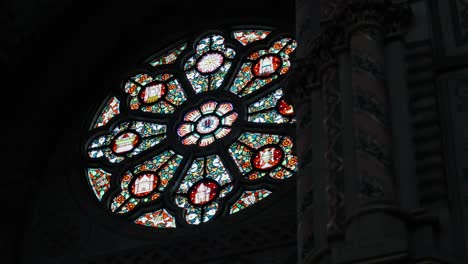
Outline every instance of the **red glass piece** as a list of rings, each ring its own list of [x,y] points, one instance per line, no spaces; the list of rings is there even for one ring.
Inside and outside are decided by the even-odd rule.
[[[133,183],[131,189],[132,194],[139,197],[145,196],[149,194],[157,187],[159,180],[158,176],[154,173],[150,172],[146,172],[139,175]]]
[[[141,102],[145,104],[152,104],[156,102],[166,94],[167,88],[165,84],[161,83],[154,83],[147,86],[143,89],[142,90],[139,95]]]
[[[261,170],[267,170],[271,169],[280,163],[283,157],[283,152],[281,148],[276,146],[273,146],[269,147],[263,148],[257,151],[253,156],[253,158],[252,163],[255,168]]]
[[[293,107],[289,104],[283,99],[280,99],[277,105],[277,110],[281,115],[286,116],[290,116],[294,115]]]
[[[255,63],[252,68],[254,75],[260,77],[266,77],[270,76],[276,72],[280,66],[281,64],[281,60],[278,56],[274,55],[269,55],[258,59]]]
[[[128,152],[134,149],[139,142],[141,137],[137,134],[132,132],[125,132],[114,139],[112,143],[112,151],[117,154],[123,154]]]
[[[193,186],[189,192],[189,198],[191,203],[197,205],[202,205],[206,204],[210,202],[217,196],[219,187],[217,183],[215,181],[211,180],[202,180],[197,183]]]

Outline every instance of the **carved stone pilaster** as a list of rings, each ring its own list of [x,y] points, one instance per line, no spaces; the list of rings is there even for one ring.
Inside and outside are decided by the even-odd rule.
[[[466,0],[458,0],[461,6],[460,14],[462,22],[462,26],[465,32],[468,34],[468,1]]]
[[[327,175],[320,175],[327,178],[321,185],[314,184],[315,192],[321,187],[326,200],[328,212],[327,231],[332,256],[336,245],[348,240],[355,242],[361,239],[373,241],[372,237],[362,236],[355,227],[378,219],[377,224],[372,227],[376,234],[382,229],[383,223],[395,223],[391,229],[402,235],[400,222],[384,213],[366,214],[362,217],[354,217],[364,201],[382,201],[382,208],[389,208],[388,200],[393,200],[394,184],[390,109],[386,87],[386,78],[384,48],[386,42],[391,38],[402,36],[409,24],[411,14],[407,1],[366,0],[322,1],[321,21],[321,30],[308,49],[307,55],[296,60],[289,91],[293,102],[305,101],[314,91],[319,89],[322,100],[324,138],[326,142],[323,155],[327,166]],[[298,121],[298,130],[307,126],[307,122]],[[349,134],[344,134],[344,122],[352,129],[346,128]],[[380,208],[378,203],[373,203],[374,208]],[[314,261],[321,257],[317,255]],[[343,150],[345,145],[348,151]]]

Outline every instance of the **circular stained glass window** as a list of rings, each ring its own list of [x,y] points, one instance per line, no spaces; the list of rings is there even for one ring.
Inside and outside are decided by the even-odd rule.
[[[294,148],[294,110],[283,94],[283,85],[290,68],[290,57],[296,47],[295,39],[270,29],[238,29],[229,32],[204,34],[194,39],[188,39],[153,55],[143,63],[141,70],[136,69],[103,103],[92,123],[85,146],[86,176],[91,190],[104,207],[113,214],[125,217],[136,224],[156,228],[171,228],[202,224],[237,213],[264,200],[297,172],[298,166]]]

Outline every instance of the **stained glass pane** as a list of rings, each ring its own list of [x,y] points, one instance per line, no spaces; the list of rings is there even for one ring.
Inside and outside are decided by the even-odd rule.
[[[198,158],[200,159],[197,159],[193,162],[184,179],[180,185],[178,191],[180,193],[187,193],[189,188],[196,182],[202,179],[203,179],[204,171],[204,159],[202,158]]]
[[[120,113],[120,101],[114,96],[108,101],[101,114],[98,118],[95,124],[94,128],[100,127],[106,125],[109,121]]]
[[[141,121],[137,121],[132,124],[131,129],[132,129],[138,132],[138,134],[142,136],[143,137],[147,137],[155,135],[164,134],[165,134],[166,130],[166,126],[154,123],[143,122]]]
[[[135,207],[141,203],[147,203],[157,200],[161,195],[161,193],[165,188],[174,175],[183,157],[170,150],[168,150],[135,167],[132,171],[128,171],[122,178],[120,185],[121,189],[120,193],[116,194],[111,204],[111,211],[119,214],[131,212]]]
[[[185,93],[180,82],[171,74],[161,74],[157,75],[153,78],[147,74],[138,74],[130,79],[126,84],[124,89],[130,96],[130,109],[159,114],[169,114],[174,112],[175,108],[187,100]]]
[[[202,114],[198,109],[194,109],[196,110],[193,110],[187,113],[184,118],[185,121],[189,121],[194,122],[198,120],[202,115]]]
[[[241,172],[244,173],[249,172],[252,168],[250,161],[253,151],[252,153],[252,148],[248,147],[243,144],[239,144],[238,142],[234,142],[231,146],[229,150],[231,156],[236,163],[236,164]]]
[[[280,141],[280,137],[279,135],[275,135],[258,133],[252,133],[246,132],[239,137],[238,141],[243,143],[252,148],[256,149],[262,146],[269,144],[276,144]]]
[[[219,198],[223,198],[232,191],[233,187],[233,184],[229,184],[225,186],[221,189],[221,190],[219,194]]]
[[[155,67],[157,66],[174,63],[181,53],[186,49],[187,45],[186,43],[185,43],[165,54],[151,61],[149,64]]]
[[[283,92],[282,89],[279,89],[275,91],[260,99],[252,104],[248,107],[248,111],[249,113],[253,113],[264,110],[270,109],[276,106],[277,103],[279,99],[283,96]]]
[[[221,139],[229,134],[234,123],[238,119],[238,114],[232,110],[233,108],[232,104],[226,102],[220,103],[213,101],[208,101],[201,104],[199,108],[188,111],[184,117],[184,121],[180,123],[177,129],[177,133],[181,140],[182,144],[187,145],[192,145],[196,144],[200,147],[204,147],[214,143],[217,139]]]
[[[290,43],[293,40],[290,38],[284,38],[278,41],[277,41],[270,47],[269,52],[274,53],[278,53],[289,43],[291,47],[290,48],[294,47],[294,48],[296,47],[295,43]]]
[[[155,156],[142,164],[135,167],[134,172],[135,174],[145,171],[156,171],[163,165],[172,157],[176,154],[171,150],[167,150],[160,154]]]
[[[221,53],[217,52],[208,52],[202,56],[196,65],[197,70],[201,73],[211,73],[213,72],[220,67],[221,67],[224,61],[224,57]]]
[[[108,134],[99,137],[91,142],[88,148],[88,156],[91,158],[105,158],[112,163],[117,163],[121,162],[126,158],[135,156],[159,144],[166,136],[166,126],[154,123],[139,121],[134,121],[130,123],[126,122],[118,126]]]
[[[185,212],[185,218],[186,222],[193,225],[197,225],[201,223],[202,214],[202,210],[201,208],[189,207]]]
[[[289,54],[293,52],[297,45],[295,41],[289,38],[285,38],[276,42],[267,50],[262,50],[252,53],[243,64],[240,71],[238,72],[233,84],[230,89],[231,92],[240,96],[246,96],[260,89],[287,72],[288,72],[290,65],[289,58]]]
[[[217,106],[217,102],[213,101],[209,101],[209,102],[203,104],[200,108],[202,113],[206,115],[211,113],[215,110]]]
[[[203,222],[207,222],[212,219],[217,212],[219,208],[219,207],[218,203],[214,202],[205,207],[205,213],[203,215]]]
[[[119,195],[114,198],[111,204],[111,211],[115,213],[118,213],[119,208],[130,198],[130,193],[127,191],[122,191]]]
[[[175,202],[178,206],[187,210],[186,219],[187,223],[193,224],[197,224],[208,221],[216,214],[219,207],[218,200],[226,196],[232,189],[232,185],[230,185],[232,178],[218,155],[212,155],[205,158],[199,158],[195,159],[187,173],[185,175],[183,180],[180,184],[177,192],[178,194],[175,198]],[[203,210],[198,211],[199,207]]]
[[[293,149],[293,143],[291,138],[259,133],[244,133],[230,146],[229,151],[230,155],[245,179],[252,180],[258,180],[268,175],[272,178],[281,180],[291,177],[297,170],[297,157],[292,153]]]
[[[215,181],[208,179],[203,179],[195,184],[191,190],[188,194],[188,197],[191,204],[197,206],[201,206],[205,205],[208,206],[212,204],[216,198],[217,195],[219,191],[219,186]]]
[[[87,172],[88,178],[88,180],[94,192],[94,193],[99,200],[101,200],[104,195],[108,190],[110,187],[110,181],[111,173],[107,172],[104,170],[96,168],[89,168]]]
[[[160,178],[160,184],[159,191],[163,191],[166,187],[171,179],[175,174],[175,173],[183,158],[181,155],[174,155],[172,159],[167,162],[161,169],[158,174]]]
[[[182,103],[186,101],[186,97],[180,83],[177,79],[173,79],[175,80],[168,81],[167,86],[168,84],[168,88],[167,101],[168,101],[174,105],[178,106],[182,104]]]
[[[229,183],[233,180],[232,179],[230,175],[226,170],[218,155],[211,155],[213,156],[208,156],[206,159],[206,177],[210,178],[216,181],[220,186],[224,186],[225,184]]]
[[[230,214],[233,214],[238,212],[256,203],[271,194],[271,191],[266,190],[264,189],[260,189],[262,190],[250,191],[245,191],[241,196],[230,208]]]
[[[260,40],[265,39],[271,32],[272,31],[260,30],[241,30],[237,31],[233,31],[233,37],[240,42],[244,46],[250,43]]]
[[[255,153],[252,158],[252,164],[255,169],[263,171],[270,170],[275,167],[283,160],[284,156],[283,152],[281,148],[277,146],[265,146],[267,147],[261,149],[256,152]]]
[[[279,89],[260,99],[249,106],[248,110],[249,114],[248,121],[252,122],[261,123],[271,123],[275,124],[288,123],[295,123],[294,112],[293,107],[287,103],[285,99],[282,99],[283,95],[282,89]]]
[[[116,213],[118,214],[122,214],[127,213],[131,211],[138,205],[141,200],[135,198],[131,198],[126,201],[125,201],[123,205],[122,204]]]
[[[217,114],[221,116],[222,116],[229,112],[233,110],[233,107],[231,103],[220,103],[217,108],[216,111]]]
[[[232,125],[237,118],[238,118],[238,114],[234,112],[233,112],[230,114],[225,115],[222,119],[222,124],[228,126],[232,126]]]
[[[215,141],[215,137],[211,135],[206,135],[208,136],[202,136],[201,140],[199,141],[198,145],[201,147],[207,146],[211,144]]]
[[[226,75],[232,64],[230,61],[235,55],[235,53],[232,49],[225,47],[225,38],[219,35],[211,35],[202,39],[197,43],[196,54],[192,57],[188,59],[184,67],[188,79],[196,93],[199,93],[211,90],[215,90],[219,88],[223,82]]]
[[[131,77],[129,81],[125,84],[124,89],[126,93],[133,95],[137,95],[141,88],[141,86],[143,86],[152,81],[153,79],[150,75],[146,74],[138,74],[132,77]]]
[[[153,113],[166,114],[170,114],[174,112],[175,108],[167,102],[162,100],[155,104],[147,106],[142,105],[139,103],[137,98],[131,100],[131,109],[134,110],[140,110],[143,112]]]
[[[251,115],[250,114],[248,119],[250,122],[261,123],[270,123],[274,124],[289,123],[294,123],[295,119],[292,119],[279,114],[276,110],[271,110],[266,112],[256,113]]]
[[[195,133],[193,133],[189,135],[183,138],[185,139],[182,140],[182,144],[187,145],[192,145],[197,143],[200,137],[201,136]]]
[[[106,146],[110,144],[112,140],[112,136],[110,135],[105,135],[97,138],[90,143],[89,148],[93,148],[92,149],[101,147]]]
[[[161,209],[156,211],[144,214],[135,220],[135,223],[141,225],[157,228],[175,228],[176,226],[176,222],[174,217],[165,209]]]

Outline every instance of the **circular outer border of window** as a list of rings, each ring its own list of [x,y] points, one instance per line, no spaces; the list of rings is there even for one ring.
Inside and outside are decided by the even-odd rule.
[[[286,192],[295,188],[295,176],[298,166],[294,143],[295,137],[295,120],[292,114],[283,115],[278,110],[278,102],[285,99],[283,91],[287,84],[292,58],[297,44],[292,36],[264,26],[237,26],[222,30],[201,32],[197,37],[183,39],[149,57],[122,78],[122,85],[110,91],[109,95],[96,109],[94,118],[88,121],[88,130],[81,145],[81,175],[74,175],[72,184],[79,184],[98,204],[97,214],[115,222],[115,226],[126,226],[130,233],[147,236],[156,233],[171,233],[175,230],[200,230],[214,226],[246,220],[257,210],[263,210],[272,206]],[[110,145],[115,144],[115,138],[130,130],[138,136],[138,144],[134,144],[120,155],[115,155]],[[263,162],[276,158],[263,150],[276,149],[282,154],[280,160],[273,160],[273,165],[260,169],[253,165],[253,155],[261,153]],[[142,103],[142,91],[153,84],[159,84],[164,90],[145,91],[145,103]],[[206,61],[207,55],[212,53],[222,56],[222,61]],[[197,126],[202,118],[209,133],[203,134]],[[140,176],[145,174],[154,175],[158,182],[151,185],[151,179]],[[219,122],[212,128],[210,119],[206,116],[216,116]],[[212,68],[200,72],[200,60]],[[255,76],[253,68],[255,64],[255,72],[262,71],[262,76]],[[275,65],[268,65],[272,60],[264,58],[274,58]],[[153,189],[148,194],[148,185]],[[138,192],[146,193],[139,196]]]

